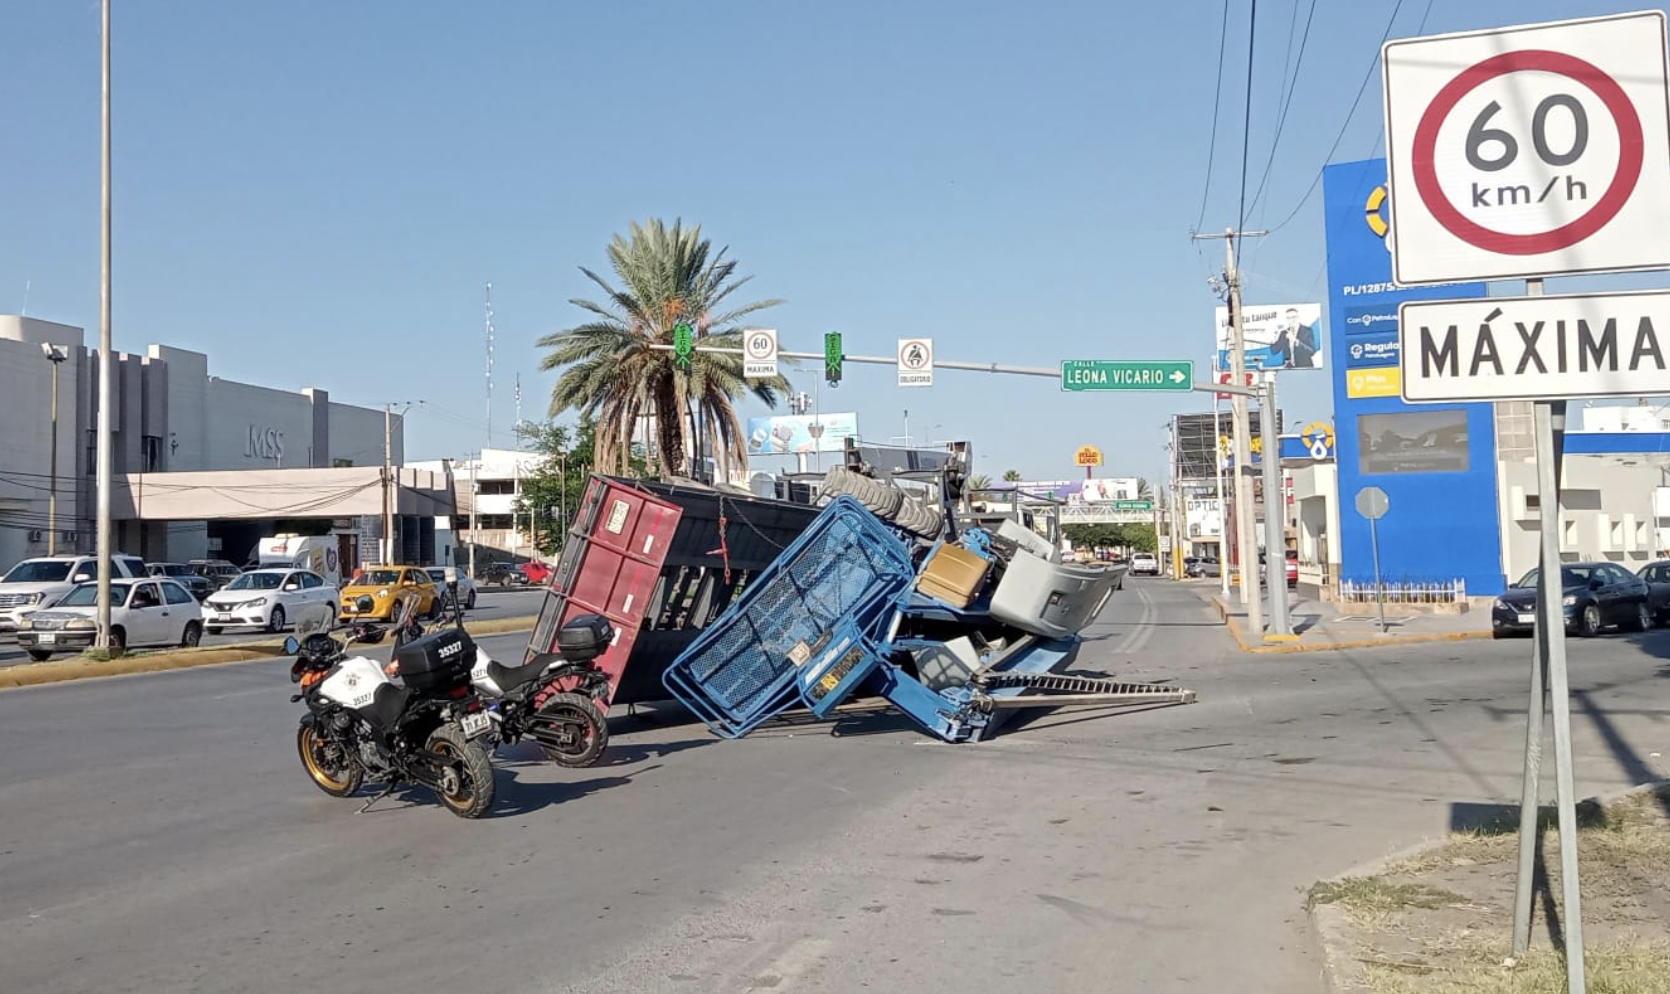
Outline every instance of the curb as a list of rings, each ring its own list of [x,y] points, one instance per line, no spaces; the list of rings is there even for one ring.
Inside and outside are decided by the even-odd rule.
[[[271,639],[237,645],[185,650],[168,650],[97,661],[80,656],[40,663],[24,663],[0,669],[0,691],[65,682],[133,675],[232,663],[254,662],[284,657],[281,640]],[[490,619],[469,627],[473,635],[483,636],[531,633],[536,618],[530,617]]]
[[[1261,641],[1248,641],[1238,620],[1217,597],[1213,597],[1210,602],[1228,629],[1241,651],[1262,654],[1332,651],[1439,642],[1453,642],[1492,638],[1493,632],[1485,631],[1448,632],[1419,635],[1384,635],[1372,638],[1323,643],[1319,642],[1305,643],[1301,634],[1297,641],[1266,644]]]
[[[1321,954],[1323,983],[1332,994],[1357,994],[1365,989],[1350,980],[1350,972],[1347,965],[1352,959],[1343,937],[1346,919],[1344,908],[1331,904],[1312,905],[1306,897],[1306,911]],[[1451,832],[1394,852],[1373,862],[1361,864],[1315,882],[1319,884],[1381,875],[1387,867],[1412,858],[1447,843]],[[1670,785],[1670,780],[1656,780],[1637,786],[1578,800],[1579,806],[1589,802],[1607,806],[1637,794],[1654,792]]]

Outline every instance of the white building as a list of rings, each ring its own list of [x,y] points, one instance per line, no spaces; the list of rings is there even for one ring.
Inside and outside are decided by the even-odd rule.
[[[208,355],[153,343],[143,355],[117,353],[112,356],[113,513],[120,494],[168,486],[158,475],[191,471],[200,477],[194,497],[202,513],[194,520],[158,519],[131,501],[114,523],[116,549],[156,561],[217,556],[245,562],[256,542],[284,519],[331,517],[333,532],[381,536],[376,517],[382,495],[331,506],[285,498],[286,478],[261,474],[240,494],[236,478],[203,474],[382,466],[385,443],[384,411],[334,403],[324,389],[283,390],[212,377]],[[6,409],[0,439],[0,570],[19,559],[49,552],[91,551],[94,540],[98,360],[80,328],[26,317],[0,315],[0,397]],[[418,557],[423,554],[419,523],[435,501],[421,496],[395,509],[415,527],[397,530]],[[404,461],[403,424],[393,417],[388,436],[393,464]],[[55,374],[58,388],[55,446],[52,399]],[[362,526],[368,506],[374,520]]]
[[[476,547],[476,572],[480,572],[488,561],[523,561],[540,558],[534,541],[549,529],[564,527],[571,508],[539,508],[520,512],[516,509],[522,492],[521,479],[541,469],[550,457],[521,450],[486,448],[472,458],[414,462],[409,469],[440,471],[449,464],[455,488],[457,515],[437,518],[435,547],[438,562],[467,566],[470,546]]]

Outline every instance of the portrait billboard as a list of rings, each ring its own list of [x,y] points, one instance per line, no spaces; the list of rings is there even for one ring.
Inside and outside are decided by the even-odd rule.
[[[1245,369],[1322,369],[1324,364],[1323,334],[1320,303],[1299,303],[1295,304],[1243,305]],[[1230,370],[1233,335],[1227,307],[1221,306],[1215,310],[1216,336],[1216,368],[1220,371]]]

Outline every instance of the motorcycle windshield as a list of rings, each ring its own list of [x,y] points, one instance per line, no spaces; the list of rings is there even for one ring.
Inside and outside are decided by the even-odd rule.
[[[336,620],[336,609],[333,603],[311,603],[294,607],[294,621],[296,637],[299,642],[311,634],[327,632],[332,628]]]
[[[401,591],[395,594],[395,604],[390,613],[389,617],[392,624],[397,627],[404,626],[415,611],[420,599],[420,595],[413,591]]]

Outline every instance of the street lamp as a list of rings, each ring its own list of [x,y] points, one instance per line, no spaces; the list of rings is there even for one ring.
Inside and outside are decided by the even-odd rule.
[[[41,343],[43,354],[52,364],[50,470],[48,522],[48,556],[56,555],[57,527],[57,491],[59,380],[59,366],[69,358],[66,351],[50,343]]]

